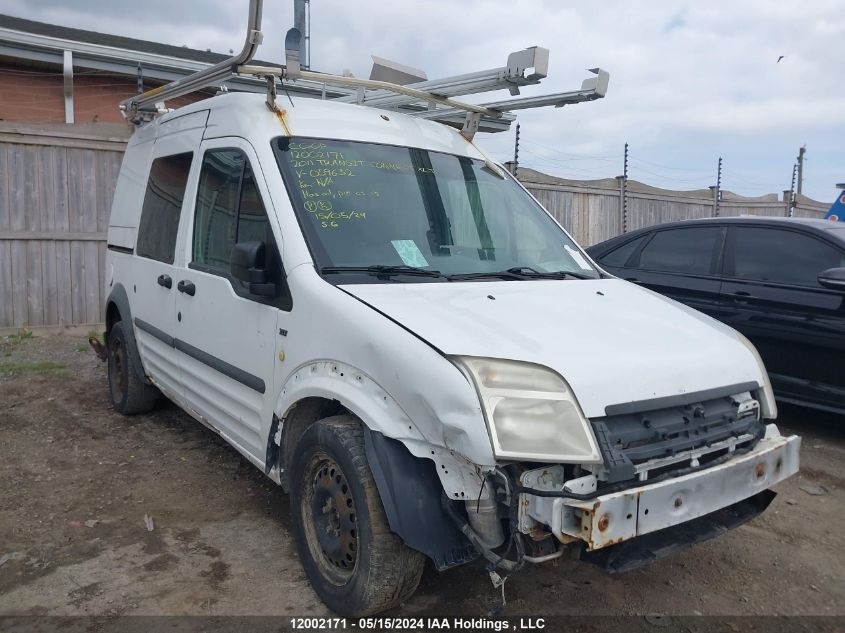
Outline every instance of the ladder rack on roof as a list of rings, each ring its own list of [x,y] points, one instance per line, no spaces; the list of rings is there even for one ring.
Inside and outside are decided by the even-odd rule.
[[[466,138],[471,139],[483,124],[487,131],[505,130],[514,116],[508,113],[518,110],[549,106],[559,107],[605,97],[610,74],[599,68],[589,70],[597,76],[584,80],[580,90],[533,97],[522,97],[479,104],[466,103],[453,98],[505,89],[513,96],[519,95],[522,86],[539,84],[547,75],[549,50],[539,47],[533,47],[510,54],[504,67],[405,85],[383,81],[319,73],[300,68],[302,35],[297,29],[289,29],[285,41],[286,64],[278,66],[256,66],[250,64],[262,39],[261,24],[263,0],[250,0],[246,38],[243,49],[237,55],[184,78],[124,100],[119,108],[130,121],[139,125],[165,111],[164,101],[207,87],[219,85],[236,74],[263,77],[267,83],[267,106],[276,112],[277,78],[283,83],[300,83],[318,87],[337,86],[350,89],[349,94],[331,100],[389,109],[459,127]]]

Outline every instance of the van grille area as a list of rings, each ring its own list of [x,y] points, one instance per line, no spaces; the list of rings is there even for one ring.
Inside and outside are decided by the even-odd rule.
[[[728,451],[732,447],[753,447],[764,432],[764,423],[760,420],[758,403],[747,393],[721,397],[683,405],[593,419],[592,423],[604,460],[602,472],[595,474],[602,483],[617,483],[638,477],[645,479],[656,474],[689,467],[693,458],[703,463]]]

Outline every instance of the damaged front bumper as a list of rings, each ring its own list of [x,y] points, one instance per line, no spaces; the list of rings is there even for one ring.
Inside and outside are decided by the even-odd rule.
[[[520,530],[528,534],[543,524],[563,543],[582,541],[587,551],[597,550],[688,522],[737,504],[770,488],[798,471],[800,440],[798,436],[782,437],[774,424],[769,424],[765,435],[752,450],[714,466],[676,477],[580,500],[566,497],[542,497],[528,493],[520,494],[519,513]],[[591,476],[564,482],[557,477],[559,470],[552,467],[523,473],[523,486],[546,491],[561,491],[565,488],[584,497],[595,491],[597,482]]]

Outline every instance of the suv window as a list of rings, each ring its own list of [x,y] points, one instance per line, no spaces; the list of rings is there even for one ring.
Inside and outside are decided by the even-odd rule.
[[[706,274],[710,272],[713,255],[721,230],[719,226],[671,229],[657,232],[641,252],[639,258],[639,268],[681,273]]]
[[[630,258],[643,241],[649,235],[644,235],[632,240],[609,252],[598,260],[605,266],[616,267],[624,267]]]
[[[845,254],[816,238],[794,231],[755,227],[736,227],[731,229],[733,248],[733,276],[738,278],[812,286],[819,286],[817,279],[819,273],[829,268],[845,266]]]
[[[209,151],[204,155],[197,196],[193,240],[193,263],[219,270],[228,274],[230,267],[231,252],[235,243],[258,240],[273,245],[272,234],[266,212],[256,185],[251,167],[244,154],[240,150],[227,149]]]
[[[189,152],[156,158],[152,163],[143,204],[139,225],[136,252],[139,256],[156,260],[170,264],[174,262],[175,247],[181,211],[193,154]]]

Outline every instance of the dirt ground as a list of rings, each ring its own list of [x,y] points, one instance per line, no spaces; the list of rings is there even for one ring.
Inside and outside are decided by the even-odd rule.
[[[104,364],[98,361],[81,336],[46,338],[0,338],[0,615],[330,615],[310,587],[300,566],[292,539],[287,497],[272,482],[209,431],[166,402],[152,414],[128,419],[113,412],[107,400]],[[727,535],[644,569],[616,576],[570,558],[529,568],[506,582],[507,616],[570,614],[736,614],[821,615],[845,613],[845,418],[782,407],[780,430],[803,435],[801,474],[778,486],[778,497],[764,515]],[[480,562],[439,574],[427,567],[419,591],[394,614],[483,616],[500,603],[500,591],[494,590]]]

